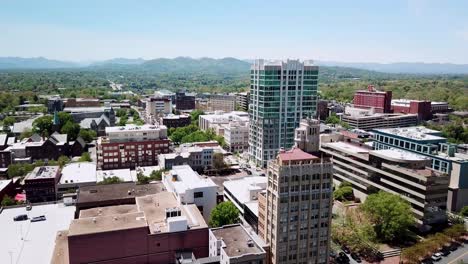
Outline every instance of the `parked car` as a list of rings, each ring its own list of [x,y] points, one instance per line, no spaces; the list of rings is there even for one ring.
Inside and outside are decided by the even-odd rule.
[[[47,218],[43,215],[35,217],[34,216],[31,220],[31,222],[34,222],[45,221],[46,219]]]
[[[13,218],[14,221],[23,221],[28,219],[28,216],[25,214],[21,214],[23,215],[18,215]]]
[[[451,252],[449,247],[445,246],[444,246],[439,253],[441,253],[442,256],[448,256]]]
[[[356,262],[361,263],[362,261],[360,257],[355,253],[353,253],[355,252],[351,253],[351,258],[353,258]]]
[[[343,251],[344,252],[347,254],[350,254],[351,253],[349,248],[346,246],[344,244],[341,248]]]
[[[436,253],[432,255],[431,258],[433,261],[437,261],[441,260],[442,256],[442,254],[440,253]]]
[[[433,264],[433,262],[431,258],[425,258],[427,259],[423,259],[421,262],[421,264]]]
[[[347,261],[348,262],[349,262],[349,258],[344,252],[340,252],[339,255],[339,257]]]
[[[461,244],[454,242],[449,246],[449,250],[451,251],[455,251],[456,250],[461,246],[462,246]]]
[[[26,207],[27,212],[28,211],[31,211],[32,209],[32,207],[29,203]]]
[[[344,254],[345,253],[340,252],[340,255],[335,259],[336,262],[342,264],[346,264],[350,262],[349,258]],[[341,253],[343,254],[342,256]]]

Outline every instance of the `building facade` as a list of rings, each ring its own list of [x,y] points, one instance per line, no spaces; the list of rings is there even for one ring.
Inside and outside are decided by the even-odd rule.
[[[414,126],[418,124],[418,114],[384,114],[380,113],[366,114],[344,114],[341,118],[342,121],[347,123],[351,128],[355,129],[366,130],[370,130],[380,128],[407,127]]]
[[[240,92],[235,95],[236,97],[236,105],[237,109],[236,110],[248,112],[250,100],[250,92]]]
[[[58,182],[60,178],[60,170],[59,166],[41,166],[37,167],[25,177],[24,182],[24,188],[26,192],[26,197],[29,202],[34,203],[39,202],[56,201],[56,187]]]
[[[169,116],[161,117],[160,119],[160,123],[165,126],[169,129],[171,128],[175,128],[187,126],[191,124],[191,117],[188,115],[167,115]]]
[[[398,100],[393,100],[391,101],[392,111],[395,113],[416,114],[418,115],[418,119],[422,121],[430,120],[432,117],[431,101],[408,100],[406,99],[396,99]]]
[[[367,90],[359,90],[355,93],[353,101],[354,107],[361,108],[372,108],[378,113],[391,113],[391,109],[392,91],[377,91],[373,85],[369,85]]]
[[[228,112],[235,111],[235,107],[236,97],[233,95],[232,95],[213,94],[209,96],[208,106],[210,111],[221,111]]]
[[[152,166],[158,164],[158,155],[162,153],[168,153],[169,149],[170,141],[167,137],[167,128],[163,126],[144,125],[142,126],[128,125],[124,127],[106,127],[106,137],[99,137],[97,143],[97,169],[111,169],[134,168],[138,166]]]
[[[176,95],[176,110],[182,111],[185,110],[191,110],[195,109],[195,96],[189,95],[188,95],[184,92],[177,92]]]
[[[216,147],[208,146],[197,146],[191,145],[189,146],[182,146],[173,153],[161,154],[159,156],[159,166],[164,169],[171,169],[175,166],[184,165],[189,165],[193,169],[197,171],[202,171],[206,169],[211,169],[213,166],[213,154],[215,153],[215,149],[220,147],[217,145]]]
[[[452,211],[459,211],[463,206],[468,205],[468,155],[465,153],[457,152],[457,146],[448,143],[446,138],[442,137],[441,132],[421,127],[410,127],[408,128],[401,128],[379,129],[373,130],[374,136],[374,148],[378,150],[383,149],[394,148],[401,149],[422,155],[430,159],[429,167],[444,174],[449,175],[450,181],[448,188],[447,210]]]
[[[169,98],[161,97],[152,97],[147,99],[146,106],[146,114],[148,119],[152,119],[157,120],[157,117],[172,113],[172,106],[171,101]]]
[[[293,146],[294,142],[294,129],[298,126],[301,119],[305,117],[312,117],[316,115],[318,75],[318,66],[315,66],[308,62],[301,62],[298,60],[293,60],[270,62],[262,60],[256,60],[251,68],[251,80],[249,113],[250,121],[249,144],[249,153],[251,161],[255,162],[258,166],[266,167],[267,161],[275,158],[277,153],[280,148],[289,148]]]
[[[248,122],[231,122],[228,124],[223,125],[224,134],[224,138],[228,151],[233,152],[243,152],[248,150],[249,144],[249,131],[250,127]]]

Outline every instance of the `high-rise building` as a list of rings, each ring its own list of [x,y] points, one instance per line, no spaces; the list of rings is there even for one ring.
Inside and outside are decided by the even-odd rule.
[[[267,165],[267,161],[275,158],[280,148],[290,149],[294,143],[294,129],[298,127],[299,123],[302,118],[315,116],[317,99],[318,66],[314,66],[309,62],[296,60],[278,61],[272,61],[256,60],[251,68],[251,80],[249,114],[250,120],[249,145],[249,152],[251,160],[260,166],[264,167]]]
[[[374,111],[378,113],[392,113],[391,109],[392,91],[377,91],[373,85],[369,85],[367,90],[360,90],[355,93],[353,101],[354,106],[360,108],[374,108]]]
[[[328,263],[332,200],[332,164],[329,159],[318,152],[312,152],[316,155],[305,152],[299,148],[295,147],[287,151],[281,150],[275,160],[269,161],[267,173],[268,181],[266,193],[258,194],[259,208],[258,234],[271,246],[271,263]],[[295,134],[299,144],[315,151],[318,147],[313,140],[298,129]],[[302,128],[311,129],[311,137],[319,137],[319,130],[313,131],[319,126],[313,122],[305,121]]]

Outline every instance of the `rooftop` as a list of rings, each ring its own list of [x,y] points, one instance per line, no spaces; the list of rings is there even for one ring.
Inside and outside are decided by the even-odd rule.
[[[278,157],[282,162],[287,161],[293,161],[310,160],[319,159],[319,158],[315,156],[305,152],[302,150],[296,147],[295,147],[290,150],[280,150]]]
[[[365,147],[359,146],[355,144],[338,141],[340,142],[325,143],[324,145],[346,152],[353,154],[355,154],[368,155],[371,150],[371,149]]]
[[[4,209],[0,216],[0,232],[2,237],[0,240],[0,263],[15,263],[19,264],[42,263],[57,263],[51,261],[54,249],[56,235],[58,231],[67,229],[70,222],[74,217],[75,210],[75,206],[65,206],[62,204],[48,204],[46,205],[34,205],[31,211],[26,211],[25,207],[11,208]],[[30,218],[43,215],[46,217],[46,221],[36,222],[32,223],[29,221],[13,221],[14,217],[21,214],[26,214]]]
[[[146,124],[141,126],[138,126],[133,124],[129,124],[125,126],[106,127],[105,130],[106,133],[125,132],[145,131],[155,131],[163,129],[167,129],[167,127],[163,125],[155,126],[157,125],[150,125]]]
[[[239,257],[244,255],[255,254],[265,254],[264,248],[262,248],[255,242],[253,238],[243,226],[238,224],[232,225],[225,226],[218,228],[214,228],[210,230],[217,239],[222,241],[222,248],[225,252],[228,257]]]
[[[422,155],[407,151],[402,150],[400,149],[392,148],[390,149],[386,149],[376,150],[370,151],[370,154],[381,157],[385,159],[400,162],[412,162],[427,161],[431,159]]]
[[[77,200],[77,204],[101,202],[105,201],[118,200],[132,198],[145,195],[154,194],[162,191],[164,187],[162,183],[145,184],[140,185],[133,182],[129,183],[109,184],[103,185],[85,186],[80,188],[79,194]]]
[[[25,177],[25,180],[29,180],[46,179],[52,179],[56,178],[60,168],[59,166],[40,166],[42,167],[37,167]]]
[[[435,130],[429,129],[423,126],[413,126],[415,127],[398,128],[376,129],[372,131],[377,132],[384,133],[394,135],[414,140],[426,140],[424,141],[430,140],[445,141],[446,139],[445,138],[440,136],[442,132]]]
[[[111,109],[111,107],[103,106],[101,107],[66,107],[62,110],[65,112],[74,113],[78,113],[95,112],[103,112]]]
[[[10,180],[0,180],[0,191],[1,191],[6,187],[12,182],[12,179],[8,179]]]
[[[216,184],[209,178],[205,178],[201,176],[196,172],[188,165],[181,165],[179,166],[174,166],[167,177],[171,178],[167,180],[174,186],[175,192],[180,193],[185,193],[186,190],[199,188],[210,187],[216,187]],[[176,181],[173,179],[176,178]]]
[[[143,212],[135,212],[131,213],[116,215],[107,215],[96,217],[74,219],[71,223],[69,229],[69,236],[81,235],[99,233],[120,230],[132,229],[137,228],[143,228],[148,227]]]
[[[78,162],[76,163],[71,163],[63,167],[62,171],[62,175],[60,180],[60,184],[83,183],[96,182],[96,164],[91,162]]]
[[[36,119],[41,116],[37,116],[33,118],[32,118],[19,122],[13,124],[12,132],[16,134],[19,134],[23,132],[27,129],[31,129],[34,121]]]
[[[94,217],[105,216],[116,215],[139,212],[138,211],[138,207],[134,204],[130,204],[126,205],[119,205],[113,206],[99,207],[83,210],[80,211],[79,218],[85,218]]]
[[[116,169],[114,170],[100,170],[96,171],[96,182],[101,182],[106,178],[113,177],[117,177],[123,182],[135,182],[136,178],[132,176],[130,169]]]
[[[256,190],[260,191],[266,189],[267,181],[268,181],[267,177],[257,176],[249,176],[243,178],[232,180],[225,181],[223,184],[224,188],[228,190],[238,201],[242,203],[246,203],[256,199],[256,196],[254,197],[251,196],[251,192]]]
[[[248,113],[239,111],[235,111],[227,113],[221,112],[216,112],[213,114],[205,115],[201,115],[202,118],[207,120],[211,122],[212,123],[228,123],[231,121],[241,121],[248,122],[249,120]]]

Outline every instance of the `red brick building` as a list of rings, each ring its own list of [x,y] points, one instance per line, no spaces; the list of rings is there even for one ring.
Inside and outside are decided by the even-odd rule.
[[[25,177],[24,182],[24,188],[26,192],[26,197],[29,202],[33,203],[37,202],[56,201],[56,187],[57,183],[60,179],[60,166],[40,166],[42,167],[37,167],[30,173]]]
[[[100,105],[100,101],[99,99],[87,98],[69,98],[64,101],[64,106],[67,107],[99,107]]]
[[[431,102],[429,101],[409,100],[401,99],[399,100],[392,100],[392,104],[391,104],[393,112],[395,113],[416,114],[418,115],[418,119],[421,120],[430,120],[432,117]]]
[[[97,165],[98,169],[111,169],[134,168],[138,166],[152,166],[158,164],[158,155],[162,153],[169,153],[169,149],[170,141],[167,137],[167,128],[164,126],[144,125],[142,126],[128,125],[124,127],[106,127],[106,137],[100,137],[97,142]]]
[[[392,93],[391,91],[377,91],[373,85],[369,85],[367,90],[359,90],[355,93],[353,101],[354,107],[361,108],[374,108],[376,113],[392,113],[391,107]]]

